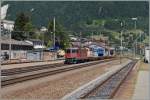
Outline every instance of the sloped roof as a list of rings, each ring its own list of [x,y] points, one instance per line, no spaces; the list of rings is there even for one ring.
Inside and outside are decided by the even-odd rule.
[[[106,44],[101,42],[101,43],[92,42],[91,44],[87,44],[86,47],[91,46],[89,45],[94,45],[105,48],[105,49],[109,49],[111,48],[106,45],[104,45]]]
[[[108,49],[112,49],[106,45],[104,44],[106,43],[98,42],[100,43],[94,42],[86,43],[80,44],[80,42],[72,42],[72,45],[76,47],[81,47],[79,46],[88,47],[92,45],[94,45],[110,50]]]
[[[6,38],[2,38],[1,43],[4,44],[10,44],[11,41],[11,44],[22,45],[32,46],[33,45],[24,41],[20,41],[12,39],[11,40]]]

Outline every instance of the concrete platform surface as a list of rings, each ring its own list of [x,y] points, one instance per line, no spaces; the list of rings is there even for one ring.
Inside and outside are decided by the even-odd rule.
[[[137,81],[134,92],[133,97],[132,99],[135,100],[150,100],[150,72],[148,71],[139,71],[139,72],[138,76]]]
[[[50,64],[59,63],[63,63],[65,61],[63,60],[55,60],[57,61],[53,61],[39,62],[26,63],[18,64],[13,64],[5,65],[1,65],[1,69],[6,69],[19,68],[31,66],[41,65]]]

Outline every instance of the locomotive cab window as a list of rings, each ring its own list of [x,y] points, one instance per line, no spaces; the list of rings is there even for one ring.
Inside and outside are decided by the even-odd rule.
[[[70,53],[70,49],[68,49],[67,48],[66,53]]]

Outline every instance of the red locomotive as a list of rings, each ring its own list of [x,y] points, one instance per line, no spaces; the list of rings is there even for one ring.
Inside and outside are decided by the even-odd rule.
[[[88,55],[87,52],[88,50],[85,48],[68,48],[67,50],[66,48],[65,59],[65,63],[68,63],[66,64],[70,63],[74,63],[85,62],[83,61],[88,60],[87,55]]]

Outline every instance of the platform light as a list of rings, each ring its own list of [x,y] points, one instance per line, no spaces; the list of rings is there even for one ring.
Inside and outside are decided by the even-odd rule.
[[[133,18],[130,19],[134,20],[137,20],[137,17]]]

